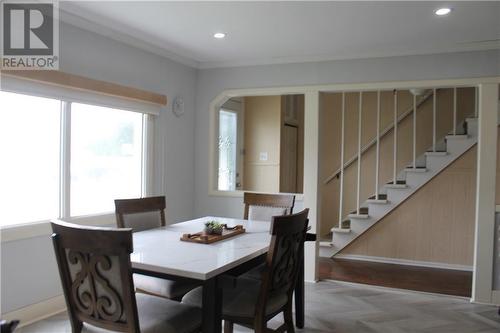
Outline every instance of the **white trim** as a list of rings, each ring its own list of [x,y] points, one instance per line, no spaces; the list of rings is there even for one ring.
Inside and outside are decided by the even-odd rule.
[[[339,254],[334,257],[338,259],[343,259],[363,261],[392,264],[412,266],[445,269],[456,270],[469,271],[473,271],[473,267],[468,265],[452,264],[435,262],[421,261],[412,260],[380,257],[357,255],[343,254]]]
[[[9,312],[2,315],[2,319],[8,321],[16,319],[21,321],[19,327],[26,326],[37,321],[44,319],[62,312],[66,310],[65,299],[63,295],[60,295],[55,297]]]
[[[49,236],[51,233],[50,223],[47,219],[46,221],[40,221],[32,223],[12,225],[13,226],[5,226],[0,228],[0,241],[1,243],[37,237],[44,236]],[[97,226],[112,226],[116,225],[115,213],[105,213],[101,214],[81,216],[61,219],[65,221],[84,225]]]
[[[305,93],[304,112],[304,183],[303,187],[304,197],[303,206],[309,208],[309,224],[311,233],[316,233],[319,228],[318,210],[319,204],[318,196],[319,164],[319,121],[320,95],[318,91],[309,91]],[[305,281],[317,281],[319,273],[318,256],[319,258],[319,239],[314,242],[306,242],[304,246],[305,272]]]
[[[61,114],[60,121],[61,125],[60,132],[60,159],[59,182],[60,180],[59,189],[59,218],[70,217],[70,203],[71,191],[70,187],[71,181],[70,169],[71,153],[71,102],[61,101]]]
[[[208,141],[209,163],[207,170],[209,183],[208,190],[208,196],[237,197],[242,197],[241,191],[232,191],[228,193],[219,193],[227,191],[220,191],[216,190],[216,174],[217,167],[215,158],[216,154],[215,148],[217,145],[217,127],[216,129],[218,109],[228,100],[233,97],[252,96],[265,96],[295,94],[304,94],[311,91],[326,92],[357,92],[362,91],[385,90],[420,88],[428,89],[433,88],[456,87],[468,87],[482,83],[489,83],[500,84],[500,76],[493,76],[491,77],[482,77],[472,78],[452,79],[409,81],[393,81],[362,83],[335,84],[296,86],[288,86],[261,88],[249,88],[231,89],[225,90],[218,94],[209,104],[209,139]]]
[[[495,194],[497,150],[498,105],[498,83],[479,84],[479,106],[477,156],[477,173],[476,196],[475,223],[474,266],[472,297],[473,301],[491,303],[492,299],[493,275],[493,270],[495,215],[496,206],[495,203]]]

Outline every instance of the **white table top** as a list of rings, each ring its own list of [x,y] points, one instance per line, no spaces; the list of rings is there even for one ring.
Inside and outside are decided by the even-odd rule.
[[[270,222],[254,221],[216,217],[205,217],[160,228],[134,233],[133,238],[134,251],[131,255],[132,267],[166,274],[203,280],[209,279],[267,252],[271,237],[269,233]],[[201,244],[190,242],[180,241],[180,237],[186,233],[195,233],[203,230],[204,223],[212,220],[232,226],[239,224],[244,226],[246,233],[210,244]]]

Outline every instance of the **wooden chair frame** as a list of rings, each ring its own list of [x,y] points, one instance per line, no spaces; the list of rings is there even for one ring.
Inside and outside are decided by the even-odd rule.
[[[166,201],[164,196],[158,196],[154,197],[150,197],[131,199],[115,199],[115,211],[118,228],[125,228],[124,215],[129,214],[143,213],[159,211],[160,215],[160,226],[165,226],[166,222],[165,217]]]
[[[71,323],[73,333],[80,333],[85,322],[98,327],[109,330],[130,333],[140,333],[138,314],[131,268],[130,255],[133,251],[132,238],[132,229],[128,228],[124,229],[93,227],[86,227],[60,221],[52,221],[51,225],[53,230],[52,239],[54,247],[68,312]],[[67,257],[66,249],[94,257],[99,256],[103,257],[110,256],[118,257],[119,268],[121,283],[121,295],[116,294],[126,317],[126,322],[102,319],[102,313],[99,309],[97,296],[95,290],[91,290],[92,314],[85,313],[77,306],[75,297],[72,293],[78,279],[72,280]],[[101,283],[106,283],[102,276],[95,277],[97,273],[93,273],[91,279],[100,279]],[[86,267],[85,272],[91,275],[90,271],[97,267]],[[81,262],[83,272],[84,263]]]
[[[291,194],[269,194],[259,193],[245,192],[243,200],[245,205],[244,214],[244,219],[248,219],[249,209],[250,206],[263,206],[285,208],[289,210],[287,214],[292,214],[295,202],[295,195]]]
[[[266,260],[266,269],[263,274],[262,283],[257,301],[255,314],[254,318],[223,316],[224,322],[224,333],[232,333],[234,323],[253,328],[256,333],[279,332],[294,332],[294,328],[292,310],[292,296],[294,291],[300,268],[299,262],[303,259],[303,248],[308,226],[308,221],[307,217],[309,209],[306,209],[299,213],[285,216],[277,216],[273,217],[271,232],[272,236],[270,245]],[[266,306],[275,277],[275,268],[280,258],[276,257],[283,237],[296,237],[295,241],[299,244],[297,255],[297,260],[294,264],[286,292],[287,294],[287,302],[283,307],[272,313],[266,314]],[[283,311],[285,323],[275,330],[267,329],[267,322],[276,315]],[[237,278],[234,278],[235,284],[237,284]]]

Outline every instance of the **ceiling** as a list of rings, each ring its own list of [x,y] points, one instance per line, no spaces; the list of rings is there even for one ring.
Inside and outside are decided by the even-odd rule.
[[[380,2],[315,2],[311,1],[293,2],[206,2],[124,1],[59,2],[63,20],[198,68],[238,66],[262,64],[318,61],[337,59],[359,58],[436,53],[500,48],[500,2],[426,2],[420,1]],[[434,10],[445,5],[454,9],[447,17],[436,17]],[[219,40],[212,38],[215,32],[227,32],[226,39]]]

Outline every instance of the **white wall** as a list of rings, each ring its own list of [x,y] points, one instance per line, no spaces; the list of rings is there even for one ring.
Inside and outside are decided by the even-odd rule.
[[[60,30],[61,70],[72,73],[166,94],[169,100],[167,107],[162,110],[155,129],[154,193],[167,195],[167,218],[170,223],[191,218],[194,211],[194,179],[194,99],[197,73],[194,69],[110,39],[63,23]],[[51,241],[48,235],[22,240],[1,243],[1,312],[6,313],[56,296],[62,293]],[[171,113],[171,102],[176,95],[183,96],[185,103],[185,114],[178,119]]]
[[[382,58],[345,60],[312,63],[257,66],[200,70],[197,83],[196,105],[195,178],[195,211],[198,216],[209,215],[238,217],[242,216],[242,199],[208,195],[208,175],[209,169],[208,160],[209,128],[209,104],[218,94],[227,89],[314,85],[318,84],[357,83],[410,80],[443,79],[470,77],[493,76],[500,75],[500,54],[498,50],[490,51]]]

